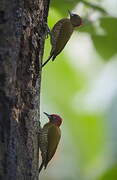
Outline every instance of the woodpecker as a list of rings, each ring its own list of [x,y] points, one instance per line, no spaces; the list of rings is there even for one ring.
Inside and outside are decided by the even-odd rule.
[[[49,34],[50,34],[50,40],[52,48],[51,47],[50,55],[47,60],[46,60],[42,66],[43,67],[47,64],[50,59],[51,59],[51,57],[53,62],[56,57],[63,49],[70,38],[75,28],[81,26],[82,24],[82,20],[80,16],[76,14],[74,14],[69,11],[68,10],[70,17],[70,19],[66,18],[64,18],[60,20],[56,23],[52,29]]]
[[[62,118],[58,115],[56,114],[52,114],[50,115],[45,112],[43,113],[48,117],[49,121],[50,122],[46,123],[42,129],[40,136],[40,147],[42,159],[42,162],[39,168],[39,174],[43,167],[46,169],[47,166],[50,160],[51,160],[55,153],[60,140],[61,135],[61,131],[60,128],[59,128],[62,122]]]

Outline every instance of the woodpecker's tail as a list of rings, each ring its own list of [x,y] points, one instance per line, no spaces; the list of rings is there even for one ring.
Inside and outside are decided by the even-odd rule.
[[[42,64],[42,69],[48,62],[48,61],[52,58],[53,54],[51,54],[47,60]]]
[[[44,164],[42,163],[44,162],[42,162],[39,168],[39,175],[42,169]]]

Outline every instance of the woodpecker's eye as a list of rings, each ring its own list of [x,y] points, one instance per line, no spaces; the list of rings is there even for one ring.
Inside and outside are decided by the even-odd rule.
[[[80,26],[82,23],[82,21],[80,16],[76,14],[72,14],[70,17],[71,22],[74,27],[76,26]]]
[[[56,116],[52,115],[51,117],[51,121],[55,121],[53,122],[57,121],[57,120]]]
[[[53,115],[51,115],[50,120],[50,121],[54,123],[57,122],[57,118]]]

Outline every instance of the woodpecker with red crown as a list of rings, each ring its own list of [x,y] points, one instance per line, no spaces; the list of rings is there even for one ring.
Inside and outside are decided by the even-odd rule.
[[[61,131],[60,128],[59,128],[62,122],[62,118],[58,115],[56,114],[52,114],[50,115],[44,112],[44,114],[48,117],[49,121],[49,122],[45,124],[41,131],[40,136],[40,147],[42,159],[42,162],[39,168],[39,174],[40,172],[44,166],[45,170],[47,166],[50,160],[51,160],[55,153],[60,140],[61,135]]]
[[[49,34],[50,34],[50,40],[52,47],[50,52],[50,56],[48,58],[44,63],[42,66],[43,67],[47,64],[50,59],[52,58],[52,62],[56,57],[63,49],[69,40],[75,28],[81,26],[82,24],[82,20],[80,16],[76,14],[74,14],[69,11],[68,11],[70,16],[69,20],[68,18],[64,18],[58,21],[54,26]]]

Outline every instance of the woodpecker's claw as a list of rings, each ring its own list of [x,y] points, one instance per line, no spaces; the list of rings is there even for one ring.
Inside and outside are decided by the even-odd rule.
[[[46,38],[48,38],[48,35],[52,36],[51,31],[47,23],[45,23],[45,30]]]

